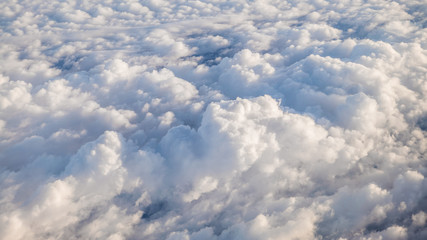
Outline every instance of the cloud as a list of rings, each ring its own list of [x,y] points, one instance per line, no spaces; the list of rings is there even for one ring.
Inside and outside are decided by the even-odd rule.
[[[0,4],[0,122],[0,239],[286,239],[426,239],[426,167],[427,65],[425,8],[422,1],[373,1],[344,3],[333,1],[163,1],[91,2],[79,4],[72,2],[43,3],[37,0],[30,2],[5,1]]]

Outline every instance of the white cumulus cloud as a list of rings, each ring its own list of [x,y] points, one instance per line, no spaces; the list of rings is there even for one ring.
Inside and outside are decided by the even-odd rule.
[[[270,0],[122,1],[17,1],[0,2],[0,164],[0,239],[190,239],[427,239],[427,197],[427,8],[424,0],[394,1],[345,1],[323,0],[283,1]]]

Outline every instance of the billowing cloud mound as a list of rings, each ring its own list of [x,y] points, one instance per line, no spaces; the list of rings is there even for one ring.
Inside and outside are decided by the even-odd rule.
[[[427,4],[424,0],[396,1],[339,1],[331,0],[283,1],[267,0],[245,1],[159,1],[35,1],[1,1],[0,7],[0,239],[186,239],[190,240],[261,239],[427,239]]]

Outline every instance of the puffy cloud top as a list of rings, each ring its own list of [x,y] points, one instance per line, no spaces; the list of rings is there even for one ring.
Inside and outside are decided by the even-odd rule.
[[[427,159],[427,6],[423,0],[399,1],[345,1],[323,0],[285,1],[266,0],[128,1],[47,1],[4,1],[0,3],[0,179],[0,239],[218,239],[426,239]]]

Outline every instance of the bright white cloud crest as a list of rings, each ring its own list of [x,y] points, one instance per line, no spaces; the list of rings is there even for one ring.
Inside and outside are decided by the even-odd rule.
[[[427,3],[423,1],[236,1],[135,1],[29,1],[2,1],[0,7],[0,239],[7,239],[275,239],[427,239],[427,233],[427,164]]]

